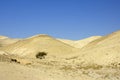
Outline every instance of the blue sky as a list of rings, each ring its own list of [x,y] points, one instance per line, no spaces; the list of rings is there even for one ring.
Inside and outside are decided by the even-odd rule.
[[[14,38],[23,38],[31,36],[38,34],[48,34],[54,37],[59,38],[71,39],[76,40],[88,37],[95,35],[105,35],[115,31],[120,30],[120,0],[0,0],[0,35],[3,35],[8,36]]]

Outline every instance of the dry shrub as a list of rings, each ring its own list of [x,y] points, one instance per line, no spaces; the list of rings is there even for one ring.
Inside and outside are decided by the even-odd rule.
[[[36,58],[40,59],[44,59],[47,54],[46,52],[39,52],[36,54]]]

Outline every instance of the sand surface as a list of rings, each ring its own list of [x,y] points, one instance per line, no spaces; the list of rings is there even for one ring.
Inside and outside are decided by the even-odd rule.
[[[92,37],[81,40],[74,41],[70,40],[61,39],[57,39],[45,34],[33,36],[28,38],[22,39],[12,39],[7,37],[1,36],[0,37],[0,45],[1,43],[0,50],[0,80],[120,80],[120,31],[118,31],[105,36],[92,36]]]

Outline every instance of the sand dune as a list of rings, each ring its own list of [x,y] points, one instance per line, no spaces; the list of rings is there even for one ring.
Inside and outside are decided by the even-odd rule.
[[[57,55],[55,56],[60,56],[64,57],[68,55],[68,56],[73,53],[76,49],[74,47],[70,46],[67,44],[55,39],[55,38],[50,37],[52,36],[44,35],[38,35],[22,40],[19,41],[10,45],[3,47],[0,48],[0,50],[2,50],[8,53],[17,55],[22,56],[30,56],[28,57],[34,58],[37,53],[40,52],[45,52],[49,54],[47,55],[53,55],[53,56]]]
[[[118,32],[115,32],[111,34],[98,39],[90,43],[86,46],[80,51],[82,58],[83,59],[86,61],[93,61],[91,62],[96,63],[102,65],[107,65],[113,63],[119,63],[120,61],[120,53],[119,55],[120,51],[120,31],[116,31]]]
[[[21,39],[15,39],[4,36],[0,36],[0,47],[6,46],[10,44],[12,44],[20,40]]]
[[[5,39],[9,37],[4,36],[0,36],[0,39]]]
[[[76,48],[81,48],[85,46],[89,43],[97,39],[101,38],[101,36],[93,36],[82,40],[72,41],[74,40],[69,40],[61,39],[57,39],[72,46]]]

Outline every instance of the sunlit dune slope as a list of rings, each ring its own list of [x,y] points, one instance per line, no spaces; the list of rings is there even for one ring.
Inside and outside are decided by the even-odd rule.
[[[55,38],[50,37],[52,36],[44,35],[37,35],[23,40],[21,40],[17,42],[4,47],[1,47],[0,50],[4,51],[10,54],[13,54],[21,56],[26,56],[30,58],[34,58],[37,53],[40,52],[44,52],[48,53],[48,55],[58,56],[60,57],[64,57],[68,55],[69,57],[69,55],[74,53],[76,50],[75,48],[67,44],[55,39]]]
[[[101,36],[93,36],[82,40],[72,41],[74,40],[69,40],[61,39],[57,39],[72,46],[76,48],[81,48],[85,46],[89,43],[97,39],[101,38]]]
[[[80,59],[84,60],[86,62],[90,62],[100,64],[105,65],[113,63],[117,62],[116,63],[120,62],[120,31],[116,31],[118,32],[115,32],[109,35],[105,36],[90,43],[86,46],[79,52],[80,54]]]
[[[3,39],[5,39],[9,37],[3,36],[0,35],[0,40]]]

